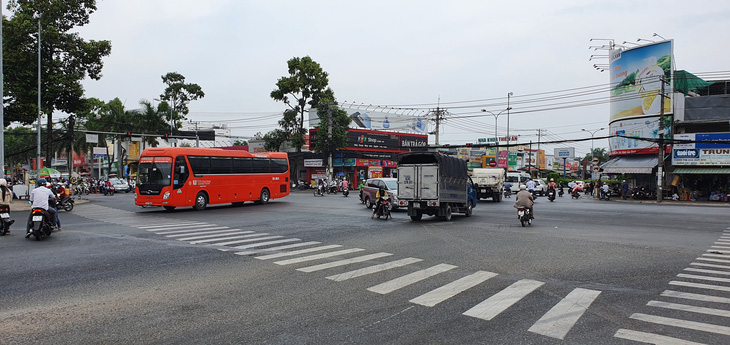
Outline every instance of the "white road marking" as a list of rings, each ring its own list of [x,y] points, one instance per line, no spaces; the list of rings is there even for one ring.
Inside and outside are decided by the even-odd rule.
[[[333,252],[318,254],[297,258],[273,262],[276,264],[279,265],[286,265],[316,260],[326,258],[348,254],[362,251],[365,249],[355,248],[347,249]]]
[[[408,265],[414,263],[419,262],[424,260],[416,258],[406,258],[404,259],[398,260],[387,263],[372,266],[356,270],[335,275],[327,277],[325,278],[335,281],[342,281],[387,270]]]
[[[724,265],[715,264],[701,263],[692,263],[689,265],[698,266],[706,267],[723,268],[730,269],[730,266]]]
[[[646,306],[650,306],[663,308],[676,310],[692,312],[710,315],[720,316],[725,317],[730,317],[730,311],[711,308],[701,307],[682,304],[672,303],[660,301],[649,301]]]
[[[498,275],[497,273],[482,271],[478,271],[470,275],[464,277],[445,285],[410,300],[409,302],[429,307],[432,307],[462,292]]]
[[[663,297],[671,297],[702,301],[721,303],[730,304],[730,298],[721,297],[708,295],[689,293],[669,290],[665,290],[661,295]]]
[[[635,313],[630,318],[652,323],[684,328],[707,332],[726,335],[730,335],[730,327],[711,324],[697,322],[678,319],[645,314]]]
[[[716,254],[710,254],[706,253],[701,255],[708,257],[714,257],[724,259],[730,259],[730,255]]]
[[[297,269],[297,271],[306,272],[313,272],[326,269],[362,262],[393,255],[394,254],[388,253],[384,253],[379,253],[371,254],[348,259],[346,259],[317,265],[305,267]]]
[[[189,236],[196,235],[212,234],[221,233],[231,232],[242,231],[241,229],[230,228],[224,227],[224,228],[220,230],[208,231],[199,231],[191,233],[174,234],[168,235],[164,235],[167,237],[172,238]],[[254,231],[249,231],[252,232]]]
[[[546,336],[563,340],[567,334],[601,292],[594,290],[577,288],[572,291],[538,320],[528,331]]]
[[[702,343],[698,343],[676,338],[666,336],[643,332],[624,329],[619,329],[614,336],[615,337],[629,340],[651,344],[674,345],[706,345]]]
[[[271,245],[277,244],[301,241],[301,239],[295,238],[288,238],[290,239],[286,239],[271,241],[263,242],[252,244],[240,246],[240,247],[244,247],[253,248]],[[215,245],[222,245],[220,244],[212,244]],[[235,247],[239,250],[241,248]]]
[[[183,241],[188,241],[202,239],[218,237],[223,237],[232,235],[245,234],[253,233],[253,231],[243,231],[239,229],[233,229],[228,231],[212,234],[202,235],[190,237],[178,238],[176,239]],[[262,234],[266,235],[266,233]],[[190,235],[189,233],[188,236]]]
[[[293,251],[280,253],[272,254],[261,256],[255,257],[260,260],[264,260],[282,257],[291,256],[308,253],[318,251],[341,247],[341,245],[327,245],[323,246]]]
[[[166,231],[158,232],[161,230],[149,230],[147,231],[152,231],[159,235],[178,234],[182,234],[200,232],[205,232],[222,229],[231,229],[231,228],[224,226],[215,226],[211,227],[207,227],[191,229],[181,230],[170,231]]]
[[[435,266],[422,270],[411,273],[406,275],[380,284],[369,288],[367,290],[381,294],[386,294],[418,282],[438,274],[448,271],[457,267],[457,266],[446,264],[440,264]]]
[[[281,250],[301,247],[319,244],[322,242],[312,241],[308,241],[310,242],[305,242],[293,244],[260,249],[248,251],[242,251],[234,253],[240,255],[249,255],[267,251],[276,251]],[[230,249],[236,250],[254,248],[255,244],[247,245],[237,246]]]
[[[707,276],[696,275],[688,274],[678,274],[677,277],[684,278],[713,281],[720,282],[730,283],[730,279],[728,278],[713,277]]]
[[[707,252],[716,253],[725,254],[727,256],[729,253],[730,255],[730,250],[725,250],[717,248],[713,249],[708,249]]]
[[[204,225],[207,223],[201,222],[183,222],[181,223],[168,224],[160,225],[147,225],[137,226],[138,228],[143,229],[165,228],[169,227],[190,226]]]
[[[485,320],[491,320],[529,294],[544,284],[543,282],[527,279],[518,281],[463,313],[463,315],[469,316]]]
[[[695,259],[697,260],[708,261],[724,263],[730,263],[730,260],[717,259],[709,258],[700,257],[700,258]]]
[[[224,238],[217,238],[202,240],[194,241],[190,242],[191,244],[208,243],[224,240],[235,239],[239,240],[221,243],[217,243],[217,245],[226,246],[224,245],[233,244],[246,243],[259,241],[273,239],[277,239],[285,237],[278,235],[259,237],[263,235],[268,235],[265,233],[261,233],[257,234],[252,234],[248,235],[236,236]]]
[[[681,281],[671,281],[670,280],[669,285],[673,285],[691,287],[706,289],[721,291],[725,291],[730,292],[730,287],[722,286],[707,284],[694,283]]]
[[[690,268],[686,268],[683,270],[690,271],[704,273],[714,274],[723,275],[730,275],[730,271],[721,271],[704,269]]]
[[[711,246],[711,248],[724,249],[730,249],[730,247],[726,246]]]

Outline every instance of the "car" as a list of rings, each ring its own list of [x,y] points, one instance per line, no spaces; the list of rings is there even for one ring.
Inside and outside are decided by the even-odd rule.
[[[132,190],[131,189],[128,183],[125,181],[121,179],[117,178],[110,178],[109,181],[111,183],[114,188],[115,192],[119,192],[123,191],[128,193]]]
[[[363,202],[367,208],[372,208],[373,204],[376,200],[376,194],[381,186],[386,191],[391,199],[391,203],[396,210],[398,201],[397,197],[398,191],[397,178],[371,178],[366,181],[363,187],[361,197],[361,202]]]
[[[543,180],[539,179],[534,179],[535,185],[535,193],[541,196],[546,195],[547,193],[547,185]]]

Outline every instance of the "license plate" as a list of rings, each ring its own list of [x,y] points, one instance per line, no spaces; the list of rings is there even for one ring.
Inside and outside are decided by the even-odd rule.
[[[8,213],[2,213],[1,215],[0,213],[0,218],[8,218],[10,217]]]
[[[32,221],[41,221],[43,220],[43,216],[33,216]]]
[[[524,214],[524,211],[518,211],[518,214],[521,218]]]
[[[486,189],[481,189],[482,194],[483,193],[486,193]]]
[[[420,203],[413,203],[412,206],[413,204],[413,208],[420,208]]]

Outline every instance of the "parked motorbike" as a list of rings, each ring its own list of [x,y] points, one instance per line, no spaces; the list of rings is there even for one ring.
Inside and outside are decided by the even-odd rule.
[[[385,217],[384,218],[385,220],[392,219],[391,211],[392,207],[391,201],[389,197],[388,199],[381,199],[377,202],[379,202],[381,207],[378,210],[376,214],[377,218]]]
[[[102,191],[105,196],[113,196],[115,192],[114,188],[112,187],[103,187]]]
[[[519,207],[517,211],[518,211],[518,219],[520,220],[521,224],[523,227],[527,224],[531,225],[532,219],[529,209],[524,207]]]
[[[327,193],[330,194],[336,194],[338,191],[338,187],[336,186],[329,186],[327,189]]]
[[[601,189],[599,192],[599,200],[604,200],[609,201],[610,199],[610,190],[607,192],[606,192]]]
[[[67,212],[69,212],[73,210],[75,202],[74,201],[70,196],[60,198],[58,205],[59,209],[62,208]]]
[[[345,187],[342,190],[343,195],[346,197],[349,195],[349,188]]]
[[[8,233],[10,229],[10,224],[11,226],[14,222],[15,221],[10,219],[9,210],[9,206],[5,205],[0,205],[0,221],[1,219],[0,228],[0,236],[3,236]]]
[[[324,196],[325,192],[324,190],[324,186],[322,185],[318,185],[316,189],[315,187],[314,193],[313,191],[314,196]]]
[[[53,230],[52,222],[48,218],[49,214],[42,209],[36,208],[31,210],[31,221],[28,223],[26,233],[26,239],[33,235],[38,241],[45,237],[50,237]]]
[[[554,189],[550,189],[548,192],[548,198],[550,202],[553,202],[555,199],[555,191]]]

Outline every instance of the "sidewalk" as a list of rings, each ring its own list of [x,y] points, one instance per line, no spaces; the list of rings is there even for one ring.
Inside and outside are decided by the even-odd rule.
[[[28,200],[26,199],[13,199],[11,203],[10,208],[11,212],[22,211],[30,211],[30,206],[31,206]],[[76,206],[77,205],[87,203],[90,201],[87,199],[79,199],[74,197],[73,199]]]
[[[730,207],[730,202],[710,201],[684,201],[664,200],[660,203],[657,202],[657,200],[638,200],[630,199],[624,200],[619,197],[612,197],[609,201],[613,201],[625,203],[648,204],[672,205],[691,206],[700,206],[723,207]],[[597,199],[593,198],[592,200],[600,201]]]

